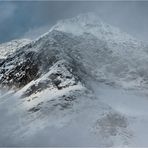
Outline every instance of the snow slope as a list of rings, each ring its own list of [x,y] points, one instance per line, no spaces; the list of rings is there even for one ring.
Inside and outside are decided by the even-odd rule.
[[[10,77],[11,72],[16,70],[13,69],[19,67],[18,63],[21,63],[20,66],[24,65],[26,60],[26,63],[30,63],[28,57],[26,58],[27,54],[29,55],[34,64],[33,70],[37,68],[39,72],[35,74],[37,75],[43,72],[42,67],[49,67],[56,61],[62,59],[66,59],[73,67],[78,68],[79,72],[75,73],[81,78],[83,78],[85,74],[90,77],[103,82],[131,88],[136,87],[147,87],[148,74],[148,70],[147,66],[148,62],[148,46],[144,43],[135,39],[126,33],[122,32],[118,29],[111,26],[107,24],[102,21],[96,16],[89,13],[80,15],[74,18],[69,19],[60,21],[55,25],[51,29],[51,30],[34,41],[32,41],[29,45],[24,47],[15,54],[13,54],[9,60],[6,60],[6,63],[2,64],[1,69],[1,74],[4,70],[8,76],[2,76],[1,84],[5,84],[11,82],[11,80],[14,84],[14,78],[10,79],[8,82],[6,78]],[[14,72],[14,77],[18,80],[18,72]],[[29,80],[26,82],[32,80],[32,74],[29,74]],[[20,59],[17,62],[16,59]]]
[[[18,49],[26,45],[27,43],[28,45],[31,41],[28,39],[21,39],[17,40],[13,40],[9,42],[1,44],[0,45],[0,59],[4,59],[5,58],[9,55],[13,53]]]
[[[148,134],[147,127],[148,120],[147,107],[148,103],[147,96],[148,72],[148,46],[144,43],[135,39],[131,36],[123,32],[118,29],[107,24],[95,15],[91,13],[86,14],[82,14],[73,18],[60,21],[56,24],[45,34],[35,40],[28,43],[24,42],[25,46],[19,47],[14,51],[12,47],[13,53],[4,53],[3,56],[10,54],[0,61],[0,84],[1,88],[0,97],[0,114],[1,118],[0,123],[0,146],[101,146],[105,147],[112,146],[148,146],[147,138]]]
[[[68,95],[73,88],[68,88],[66,93],[66,89],[54,92],[55,90],[49,92],[45,90],[45,93],[41,95],[41,100],[44,101],[41,105],[43,105],[41,109],[37,111],[29,110],[28,112],[29,107],[35,105],[35,101],[30,103],[25,99],[18,99],[17,96],[14,97],[10,94],[2,98],[0,104],[1,118],[4,120],[0,120],[1,125],[0,132],[0,140],[1,146],[70,146],[99,146],[108,147],[112,146],[129,147],[133,147],[138,146],[143,147],[148,145],[147,140],[147,133],[148,135],[147,126],[148,122],[147,117],[147,108],[148,102],[147,97],[147,93],[143,91],[127,90],[119,89],[115,88],[105,85],[96,84],[92,83],[96,97],[88,95],[83,95],[72,101],[72,99],[67,106],[68,107],[64,107],[64,102],[69,103],[60,97],[58,100],[59,93],[63,93]],[[72,96],[78,94],[73,92]],[[9,107],[12,110],[8,110]],[[46,98],[44,95],[46,94]],[[48,96],[52,96],[51,98]]]
[[[119,44],[123,44],[124,47],[124,43],[130,43],[136,46],[141,42],[138,41],[137,43],[137,40],[133,37],[130,35],[126,33],[121,31],[119,28],[115,27],[112,26],[102,21],[96,14],[92,13],[87,13],[85,14],[81,14],[73,18],[65,19],[57,22],[57,24],[52,27],[50,31],[53,30],[58,30],[64,32],[71,33],[75,35],[81,35],[84,33],[90,33],[97,37],[98,38],[102,40],[102,39],[108,41],[108,43],[110,43],[115,44],[113,43]]]

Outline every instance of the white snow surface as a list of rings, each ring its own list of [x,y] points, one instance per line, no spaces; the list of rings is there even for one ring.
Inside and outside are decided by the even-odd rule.
[[[0,59],[5,59],[6,58],[13,53],[18,49],[30,43],[32,41],[28,39],[18,39],[16,40],[12,40],[12,41],[0,44]]]
[[[1,98],[0,109],[1,116],[0,141],[1,146],[70,146],[97,146],[108,147],[112,146],[123,147],[133,147],[138,146],[143,147],[148,145],[147,139],[148,133],[147,127],[148,123],[148,107],[147,90],[127,90],[116,88],[110,86],[99,84],[93,82],[92,85],[94,91],[94,95],[85,94],[85,89],[81,86],[72,86],[63,90],[56,90],[54,89],[49,91],[48,89],[44,91],[33,100],[29,101],[26,99],[22,99],[11,93],[11,92]],[[64,94],[67,95],[70,93],[75,94],[80,91],[84,90],[82,96],[78,97],[76,101],[74,101],[70,107],[63,109],[59,106],[57,104],[61,103],[60,96]],[[28,113],[28,109],[35,106],[38,102],[43,102],[43,106],[39,112],[32,113]]]
[[[102,39],[107,40],[110,44],[110,42],[114,43],[121,43],[123,44],[127,42],[131,42],[136,45],[137,45],[137,40],[133,37],[130,35],[126,33],[121,31],[119,28],[115,27],[112,26],[108,24],[103,21],[94,13],[90,12],[91,13],[87,13],[81,14],[73,18],[66,19],[58,21],[56,25],[55,25],[49,30],[57,30],[74,34],[75,35],[81,35],[84,33],[90,33],[92,34],[100,39]]]
[[[76,17],[59,21],[57,24],[53,26],[47,34],[54,30],[60,31],[73,34],[76,37],[82,37],[79,39],[84,41],[80,44],[73,46],[72,51],[80,54],[79,58],[87,70],[90,71],[92,76],[102,81],[109,81],[117,84],[123,87],[141,87],[147,83],[148,71],[147,67],[148,61],[148,45],[145,43],[136,39],[130,35],[126,33],[121,31],[117,28],[105,23],[97,16],[93,13],[89,13],[85,14],[81,14]]]
[[[58,40],[51,38],[50,42],[44,45],[53,45],[49,50],[60,50],[64,60],[60,60],[52,66],[50,68],[47,72],[42,74],[39,78],[30,82],[18,91],[10,90],[9,91],[3,90],[0,91],[0,146],[41,146],[41,147],[45,146],[82,147],[94,146],[99,147],[148,147],[148,95],[147,91],[148,69],[147,67],[148,63],[147,45],[142,42],[137,40],[131,36],[105,23],[99,18],[91,13],[80,15],[74,18],[59,21],[56,25],[52,27],[50,31],[32,42],[37,44],[33,50],[40,50],[43,44],[49,41],[44,38],[54,30],[56,30],[69,33],[68,37],[75,38],[76,43],[80,41],[78,44],[70,43],[68,45],[72,44],[72,49],[68,49],[71,54],[84,66],[86,70],[91,76],[89,79],[86,79],[88,86],[87,86],[81,82],[75,83],[75,78],[72,73],[68,71],[66,67],[62,65],[67,59],[64,47],[62,47],[67,40],[63,38],[61,46],[54,47],[55,42],[59,46]],[[51,85],[40,91],[35,92],[29,96],[22,97],[23,94],[32,87],[49,80],[49,75],[58,71],[62,72],[61,85],[66,87],[59,89]],[[55,35],[61,38],[61,33]],[[7,53],[1,55],[6,58]],[[63,77],[68,75],[70,79]],[[46,40],[41,40],[43,38]]]

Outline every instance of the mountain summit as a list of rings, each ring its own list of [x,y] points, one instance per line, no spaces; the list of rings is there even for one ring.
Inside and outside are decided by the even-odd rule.
[[[100,39],[104,39],[111,42],[119,42],[124,43],[122,42],[130,41],[134,43],[136,43],[136,39],[135,39],[130,35],[121,31],[117,28],[110,25],[101,20],[99,16],[98,16],[94,13],[88,13],[84,14],[81,14],[77,16],[72,18],[59,21],[58,23],[51,28],[51,30],[57,30],[65,32],[74,34],[75,35],[80,35],[84,33],[90,33],[94,35],[95,36]]]
[[[121,32],[120,30],[109,25],[105,23],[99,18],[95,15],[91,13],[82,14],[73,18],[62,20],[52,27],[49,32],[43,35],[36,40],[29,43],[18,50],[12,54],[7,58],[1,61],[1,66],[0,73],[1,77],[0,81],[3,86],[24,86],[33,80],[35,80],[49,71],[53,65],[60,61],[65,61],[66,65],[68,64],[70,69],[74,69],[69,73],[71,73],[84,82],[87,82],[86,78],[90,77],[96,80],[105,82],[107,81],[122,85],[126,82],[128,85],[130,81],[132,85],[139,86],[147,81],[147,69],[145,69],[144,65],[147,65],[148,57],[146,47],[143,43],[136,40],[132,37],[126,33]],[[144,71],[142,76],[139,71]]]

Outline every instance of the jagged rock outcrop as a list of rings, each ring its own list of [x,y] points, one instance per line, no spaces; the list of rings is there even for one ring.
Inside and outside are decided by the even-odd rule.
[[[37,79],[43,75],[49,72],[49,69],[53,66],[59,61],[64,60],[65,62],[66,68],[77,80],[86,85],[88,77],[95,80],[109,84],[117,84],[122,86],[130,83],[130,85],[135,86],[139,86],[147,83],[148,78],[148,74],[146,66],[148,62],[148,55],[146,51],[146,46],[129,35],[107,24],[106,24],[96,17],[91,14],[81,15],[74,18],[61,21],[52,27],[50,31],[37,39],[20,48],[15,52],[7,57],[7,58],[0,61],[0,83],[2,87],[6,86],[11,87],[22,88],[30,82]],[[58,80],[53,80],[58,87],[60,81]],[[118,40],[115,38],[118,37]]]

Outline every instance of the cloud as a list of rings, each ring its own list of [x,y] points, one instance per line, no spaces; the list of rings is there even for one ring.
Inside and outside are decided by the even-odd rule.
[[[9,41],[16,38],[24,37],[33,39],[39,36],[43,33],[49,30],[50,26],[54,25],[58,20],[73,17],[81,13],[85,13],[93,11],[100,16],[102,20],[103,20],[107,23],[119,28],[123,31],[127,32],[137,38],[141,40],[147,40],[148,36],[147,31],[148,33],[148,16],[147,18],[148,10],[148,2],[126,1],[91,1],[51,1],[25,1],[19,2],[17,1],[13,2],[8,1],[6,2],[0,2],[0,43],[4,42]]]
[[[0,23],[4,23],[4,21],[5,21],[14,15],[16,8],[17,8],[15,4],[13,3],[2,3],[0,6]]]
[[[50,29],[50,25],[45,25],[45,26],[30,28],[27,32],[26,31],[22,37],[23,38],[36,39],[37,38],[48,31]]]

